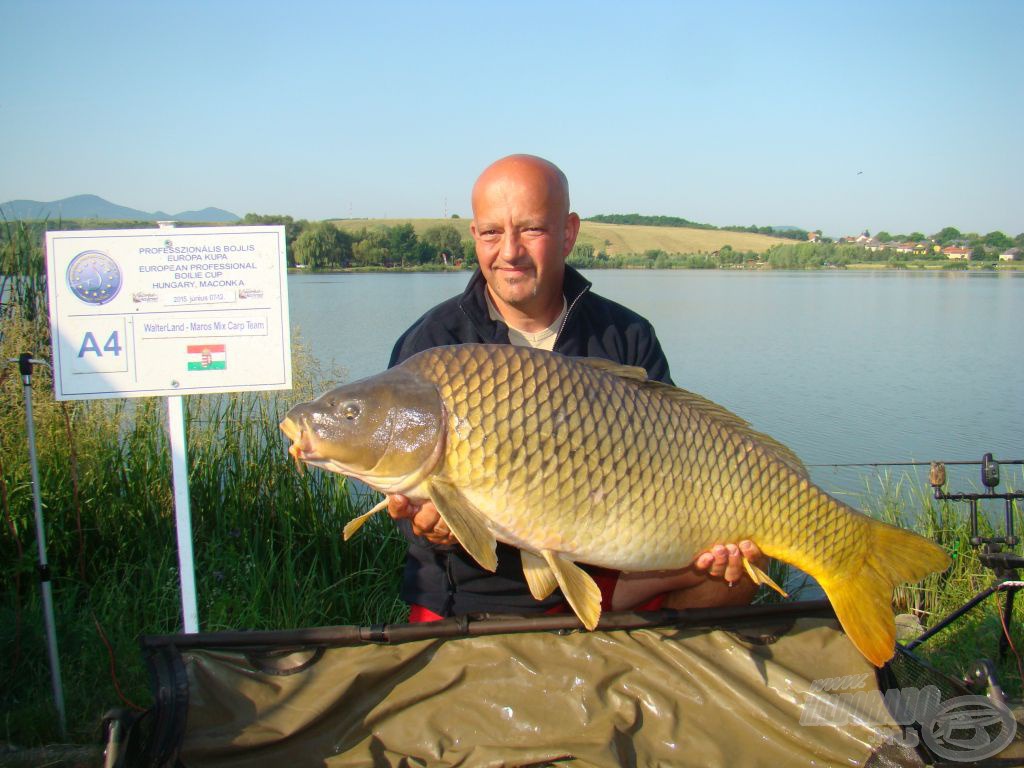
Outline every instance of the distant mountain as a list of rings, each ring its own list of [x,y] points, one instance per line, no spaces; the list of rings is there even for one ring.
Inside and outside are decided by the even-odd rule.
[[[203,222],[233,223],[242,220],[239,216],[226,210],[214,207],[208,207],[201,210],[192,210],[178,213],[167,218],[180,221]]]
[[[211,207],[168,215],[162,211],[148,212],[117,205],[95,195],[78,195],[51,202],[44,202],[29,200],[13,200],[0,204],[0,215],[8,220],[38,220],[83,219],[145,221],[171,220],[195,222],[233,223],[239,221],[240,217],[226,210]]]

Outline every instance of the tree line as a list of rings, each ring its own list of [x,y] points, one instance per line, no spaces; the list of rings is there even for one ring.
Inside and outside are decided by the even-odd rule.
[[[284,225],[289,266],[313,269],[358,268],[399,268],[436,269],[477,266],[473,240],[463,240],[456,226],[442,223],[417,233],[411,223],[388,226],[367,226],[355,231],[344,231],[330,221],[313,222],[284,215],[248,213],[238,225]],[[926,253],[900,254],[891,249],[873,251],[858,245],[836,243],[824,237],[821,241],[774,245],[763,253],[735,250],[728,245],[709,253],[670,253],[658,249],[612,256],[587,244],[576,244],[568,263],[581,268],[704,268],[756,267],[794,269],[844,266],[854,263],[889,263],[897,267],[918,262],[949,262],[946,256],[931,249]],[[1024,248],[1024,233],[1011,237],[1000,231],[978,234],[947,226],[929,237],[920,232],[905,234],[876,233],[876,239],[883,242],[930,242],[943,246],[953,244],[971,248],[973,261],[994,262],[1007,248]],[[41,243],[46,230],[153,228],[153,221],[62,220],[54,221],[7,222],[0,229],[0,248],[17,238]],[[659,226],[687,226],[705,229],[729,229],[696,224],[677,217],[650,217],[637,214],[615,214],[593,217],[587,220],[623,224],[651,224]],[[949,268],[964,268],[961,262],[946,263]],[[735,228],[743,232],[762,228]]]
[[[457,228],[450,224],[440,224],[429,228],[418,234],[412,224],[365,227],[355,231],[342,230],[330,221],[310,222],[280,215],[266,215],[249,213],[240,221],[240,225],[281,224],[285,226],[289,266],[316,270],[323,269],[359,267],[372,268],[438,268],[463,266],[471,267],[476,265],[475,250],[471,241],[463,241]]]
[[[288,266],[315,269],[360,267],[377,268],[413,267],[419,269],[442,268],[454,266],[476,267],[476,255],[472,241],[463,241],[457,228],[450,224],[439,224],[417,234],[412,224],[364,227],[354,232],[342,230],[329,221],[311,222],[286,215],[248,213],[235,225],[284,225]],[[69,231],[87,229],[152,229],[156,225],[151,221],[103,221],[92,220],[31,221],[3,222],[0,226],[0,249],[18,238],[41,245],[47,231]],[[202,223],[179,222],[180,226],[208,226]]]

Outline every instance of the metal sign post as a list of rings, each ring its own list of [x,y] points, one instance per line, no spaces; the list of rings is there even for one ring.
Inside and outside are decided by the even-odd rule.
[[[32,406],[31,378],[33,365],[49,365],[46,361],[34,358],[27,352],[9,362],[19,363],[19,370],[22,377],[26,416],[26,426],[30,460],[31,482],[33,493],[36,534],[39,559],[39,577],[42,595],[44,624],[45,626],[54,700],[57,711],[59,734],[64,739],[67,734],[65,706],[56,632],[50,573],[47,556],[45,529],[42,513],[41,496]]]
[[[188,477],[187,444],[182,396],[169,396],[167,400],[168,408],[168,423],[171,451],[177,540],[183,628],[185,633],[195,633],[199,631],[197,600],[195,577]]]

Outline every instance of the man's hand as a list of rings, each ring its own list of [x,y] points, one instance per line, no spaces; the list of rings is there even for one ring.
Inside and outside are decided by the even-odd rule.
[[[757,589],[747,574],[742,562],[743,556],[760,567],[764,567],[765,556],[754,543],[745,540],[737,544],[716,545],[701,554],[686,568],[675,571],[621,573],[617,580],[611,606],[613,610],[626,610],[643,603],[658,594],[669,593],[662,607],[675,609],[749,604]],[[731,581],[735,587],[728,587]]]
[[[754,565],[760,565],[764,558],[763,554],[755,544],[747,539],[737,544],[714,545],[709,551],[701,553],[692,564],[695,571],[716,579],[721,578],[727,583],[735,583],[744,578],[748,578],[742,561],[744,557]]]
[[[405,496],[400,494],[388,495],[387,513],[394,519],[410,519],[414,534],[425,538],[432,544],[442,546],[450,546],[458,543],[440,516],[436,506],[431,502],[414,503]]]

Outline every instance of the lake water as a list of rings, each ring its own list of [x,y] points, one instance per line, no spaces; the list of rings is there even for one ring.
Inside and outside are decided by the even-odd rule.
[[[979,460],[986,451],[1002,459],[1024,459],[1024,272],[983,272],[813,271],[809,272],[643,271],[586,271],[595,291],[639,311],[655,325],[677,384],[718,402],[792,448],[808,465],[937,460]],[[290,275],[289,284],[291,320],[322,364],[343,368],[343,378],[356,379],[384,369],[396,337],[427,309],[464,289],[470,273]],[[836,494],[862,492],[879,469],[811,467],[813,480]],[[978,468],[950,471],[952,489],[977,486]],[[1020,467],[1003,467],[1003,479],[1022,487]]]

